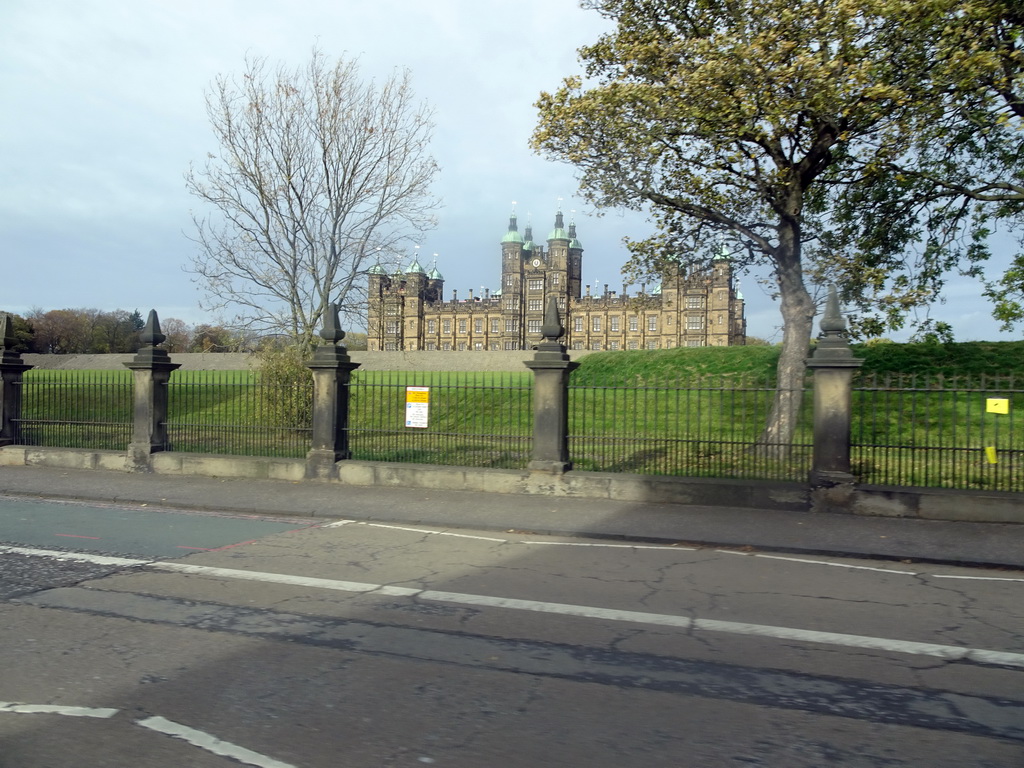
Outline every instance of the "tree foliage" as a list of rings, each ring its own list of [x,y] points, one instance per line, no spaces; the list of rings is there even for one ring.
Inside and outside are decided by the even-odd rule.
[[[977,116],[967,95],[986,66],[979,63],[970,78],[957,68],[956,49],[970,14],[954,10],[954,0],[593,0],[584,3],[615,22],[615,29],[579,52],[585,74],[567,78],[557,91],[540,95],[540,120],[532,142],[539,151],[577,166],[582,194],[599,207],[649,208],[658,232],[648,240],[630,243],[633,275],[659,273],[668,260],[701,262],[726,246],[740,267],[760,262],[770,266],[784,321],[778,372],[779,391],[762,440],[785,443],[794,428],[815,308],[807,278],[839,281],[846,299],[867,305],[882,300],[884,320],[896,325],[907,310],[933,299],[947,271],[983,259],[984,227],[965,232],[954,210],[956,185],[941,186],[931,175],[944,167],[926,154],[941,140],[961,144],[944,156],[948,164],[966,155],[999,169],[1005,162],[973,147],[964,115]],[[995,72],[991,57],[983,51],[976,55]],[[940,50],[949,62],[935,72]]]
[[[79,308],[44,311],[40,309],[33,309],[26,318],[31,330],[30,350],[40,353],[74,354],[134,353],[140,346],[139,333],[145,324],[138,310],[130,312],[123,310],[103,311],[95,309]]]
[[[898,20],[899,43],[923,54],[923,67],[907,89],[914,108],[897,153],[878,161],[859,158],[863,175],[859,183],[845,187],[835,207],[842,243],[852,247],[838,249],[834,271],[849,299],[858,300],[866,314],[861,321],[869,334],[900,326],[904,313],[914,305],[933,301],[950,273],[985,278],[987,295],[994,301],[994,314],[1007,328],[1024,317],[1024,258],[1019,254],[1002,276],[986,270],[995,228],[1019,229],[1024,222],[1024,7],[1015,0],[934,0],[907,2],[892,0],[887,11]],[[935,322],[926,330],[933,335],[949,329]]]
[[[893,33],[891,21],[881,12],[885,0],[737,0],[733,2],[638,0],[595,0],[588,4],[617,23],[615,30],[580,52],[587,78],[569,77],[557,92],[540,96],[540,123],[533,140],[538,149],[578,166],[582,192],[598,206],[652,207],[658,234],[645,242],[631,243],[634,270],[659,271],[667,259],[701,260],[726,243],[741,265],[764,261],[772,267],[783,315],[783,339],[778,371],[779,390],[763,439],[768,443],[787,443],[795,425],[815,305],[805,283],[805,267],[821,257],[821,245],[829,233],[829,199],[837,186],[853,182],[861,169],[847,158],[883,163],[900,151],[902,129],[910,116],[903,74],[918,68],[917,53],[884,43]]]
[[[317,50],[303,69],[270,68],[265,59],[248,58],[241,78],[218,77],[207,95],[207,113],[220,149],[200,168],[187,173],[188,190],[214,212],[195,216],[198,253],[191,266],[207,296],[206,308],[237,311],[233,325],[260,333],[285,333],[305,348],[311,345],[329,303],[336,302],[348,319],[361,315],[365,300],[365,275],[378,259],[388,260],[407,250],[409,239],[434,225],[433,212],[437,204],[429,189],[438,167],[427,151],[433,128],[430,109],[415,102],[408,72],[398,73],[379,85],[361,80],[356,62],[342,59],[332,64]]]

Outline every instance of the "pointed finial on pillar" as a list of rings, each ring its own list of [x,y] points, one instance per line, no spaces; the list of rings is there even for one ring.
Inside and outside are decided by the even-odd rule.
[[[147,321],[140,335],[140,339],[144,345],[154,347],[162,343],[166,340],[166,336],[161,332],[158,316],[155,309],[151,309],[148,315]]]
[[[832,285],[829,290],[824,314],[819,324],[822,331],[818,338],[814,352],[808,361],[808,365],[812,367],[830,364],[837,365],[854,365],[854,360],[847,336],[847,323],[841,313],[836,286]],[[862,360],[856,360],[856,367],[862,364]]]
[[[136,365],[147,367],[157,364],[162,365],[172,365],[175,370],[179,364],[171,364],[167,351],[157,347],[165,341],[166,337],[161,330],[156,310],[152,309],[149,313],[146,323],[139,337],[142,345],[137,351],[133,361],[125,364],[130,367]]]
[[[350,359],[346,347],[341,343],[346,334],[340,327],[339,310],[337,303],[330,303],[324,315],[324,325],[319,334],[326,343],[320,345],[315,349],[311,366],[329,367],[350,363]]]
[[[820,323],[820,327],[825,335],[844,334],[847,329],[846,319],[841,315],[836,285],[832,284],[829,288],[824,314]]]
[[[324,323],[323,327],[319,333],[320,337],[332,345],[337,345],[343,340],[346,334],[340,327],[339,309],[337,303],[330,303],[324,317]]]
[[[545,311],[544,320],[541,329],[542,335],[546,343],[557,343],[558,339],[563,335],[564,330],[561,323],[557,305],[557,301],[555,296],[550,296]]]
[[[10,314],[6,313],[0,316],[0,364],[18,366],[22,366],[21,357],[20,353],[15,351],[17,340],[14,334],[13,319]],[[24,366],[25,370],[32,366]]]
[[[13,333],[13,324],[10,315],[6,313],[0,317],[0,347],[7,349],[13,347],[15,340]]]

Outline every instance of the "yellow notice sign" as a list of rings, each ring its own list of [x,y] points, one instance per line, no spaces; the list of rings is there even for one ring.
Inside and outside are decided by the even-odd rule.
[[[993,464],[997,464],[997,455],[995,446],[986,446],[985,449],[986,456],[988,463]]]
[[[429,387],[406,387],[406,413],[405,426],[409,428],[427,428],[429,419]]]
[[[1009,400],[1006,398],[986,398],[986,411],[990,413],[1005,414],[1009,414]]]

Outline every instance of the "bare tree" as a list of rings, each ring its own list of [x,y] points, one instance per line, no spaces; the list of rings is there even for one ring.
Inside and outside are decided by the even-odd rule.
[[[204,309],[235,312],[232,326],[257,333],[285,333],[308,349],[329,304],[336,301],[349,324],[363,317],[367,271],[379,260],[394,263],[416,235],[434,226],[437,201],[429,192],[438,168],[427,148],[433,132],[432,111],[424,104],[415,102],[408,71],[397,72],[381,84],[361,81],[356,62],[342,59],[332,64],[316,49],[307,65],[292,71],[281,65],[271,72],[264,58],[248,58],[242,78],[219,76],[207,93],[207,112],[220,149],[200,170],[192,167],[185,177],[190,192],[216,211],[208,215],[193,215],[199,249],[190,266],[207,295]]]

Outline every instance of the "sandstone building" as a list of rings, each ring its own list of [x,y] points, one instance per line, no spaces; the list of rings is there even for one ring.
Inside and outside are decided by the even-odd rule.
[[[565,331],[562,341],[572,350],[666,349],[681,346],[721,346],[745,344],[744,301],[734,285],[731,264],[726,257],[716,259],[708,270],[686,273],[677,268],[669,270],[658,288],[633,294],[609,292],[607,284],[594,292],[582,283],[582,248],[573,222],[565,230],[562,212],[558,212],[546,248],[534,242],[530,225],[521,236],[514,213],[501,243],[501,288],[460,299],[454,290],[449,301],[443,298],[444,280],[435,265],[428,273],[416,260],[403,272],[390,274],[379,264],[372,269],[369,280],[368,351],[395,350],[527,350],[540,342],[544,311],[549,296],[555,295]]]

